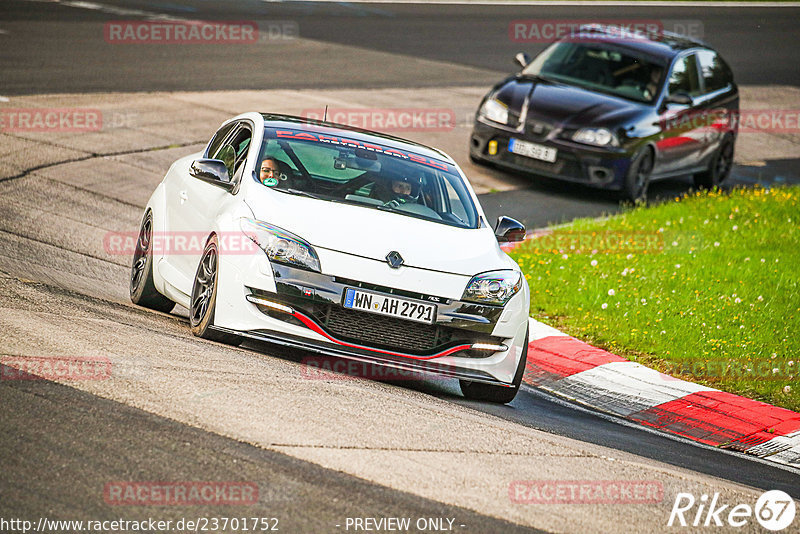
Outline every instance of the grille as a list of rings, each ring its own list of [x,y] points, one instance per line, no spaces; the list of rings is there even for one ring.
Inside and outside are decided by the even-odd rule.
[[[530,119],[526,122],[525,131],[528,136],[536,139],[537,140],[544,140],[552,130],[552,126],[542,121]]]
[[[344,340],[358,343],[366,346],[397,350],[417,354],[437,352],[435,349],[453,344],[469,344],[481,341],[493,343],[498,342],[493,338],[482,333],[442,326],[419,323],[353,310],[345,309],[338,306],[317,304],[314,308],[313,315],[316,320],[334,335]]]
[[[576,180],[586,180],[578,161],[570,154],[560,151],[558,155],[556,163],[551,163],[523,156],[510,153],[506,156],[509,162],[519,167],[525,168],[533,172],[539,171],[545,173],[556,175]]]

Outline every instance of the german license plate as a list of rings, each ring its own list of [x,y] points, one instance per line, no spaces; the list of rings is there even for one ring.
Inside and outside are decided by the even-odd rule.
[[[556,149],[542,145],[512,138],[509,142],[508,149],[510,152],[535,159],[550,162],[552,163],[556,161],[557,153]]]
[[[359,310],[392,317],[430,324],[435,321],[436,311],[436,306],[431,304],[348,288],[347,287],[343,304],[345,308]]]

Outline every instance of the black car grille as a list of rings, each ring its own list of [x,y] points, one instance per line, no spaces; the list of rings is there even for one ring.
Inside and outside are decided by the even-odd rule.
[[[530,119],[526,121],[525,130],[526,137],[537,140],[542,140],[546,138],[553,128],[551,125],[539,120]]]
[[[517,167],[526,169],[532,172],[541,172],[546,174],[555,175],[576,180],[588,180],[582,171],[581,165],[574,155],[568,153],[560,150],[557,156],[557,161],[552,163],[536,159],[507,152],[504,156],[505,160]]]
[[[405,352],[418,355],[433,354],[451,346],[481,342],[492,343],[500,343],[499,339],[482,333],[442,326],[414,322],[360,311],[345,309],[337,305],[315,304],[311,316],[331,334],[344,341],[354,342],[365,346]],[[477,356],[478,354],[463,354],[460,356]],[[484,351],[480,356],[489,356]]]

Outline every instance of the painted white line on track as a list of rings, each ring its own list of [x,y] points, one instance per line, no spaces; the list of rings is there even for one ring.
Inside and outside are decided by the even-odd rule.
[[[622,416],[626,416],[702,391],[716,391],[712,388],[669,377],[635,362],[626,361],[607,363],[561,379],[549,386],[559,390],[564,395],[595,406],[602,410]]]
[[[794,466],[800,466],[800,431],[784,436],[777,436],[766,442],[748,449],[748,453],[757,455],[762,457],[766,457],[771,461]]]
[[[2,96],[0,96],[0,102],[9,102],[10,100],[9,98]]]
[[[547,337],[559,336],[564,337],[570,337],[560,331],[546,324],[539,322],[532,318],[529,318],[529,341],[533,341]]]

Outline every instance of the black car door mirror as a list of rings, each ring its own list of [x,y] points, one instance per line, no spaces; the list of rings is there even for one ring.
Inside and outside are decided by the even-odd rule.
[[[521,223],[509,217],[504,216],[500,216],[497,221],[495,232],[498,242],[520,242],[524,240],[526,235],[526,229]]]
[[[190,169],[190,175],[196,178],[218,186],[230,191],[233,187],[225,162],[215,159],[199,159],[192,162]]]
[[[686,93],[681,92],[674,94],[668,95],[665,101],[666,103],[670,103],[682,105],[693,106],[693,99],[690,95]]]
[[[519,64],[524,69],[531,61],[530,57],[527,53],[523,52],[518,52],[514,58],[515,62]]]

